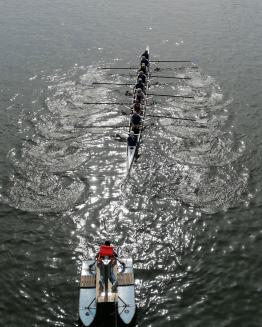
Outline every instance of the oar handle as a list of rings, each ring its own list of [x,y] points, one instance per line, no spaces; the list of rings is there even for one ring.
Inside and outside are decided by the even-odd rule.
[[[136,70],[139,68],[135,67],[98,67],[98,69],[107,70],[115,69],[118,70],[127,69],[128,71],[128,69],[132,70]]]
[[[90,271],[95,264],[96,264],[96,260],[91,264],[89,265],[89,269]]]
[[[173,63],[171,62],[178,63],[192,63],[192,61],[188,60],[150,60],[150,62],[155,63],[162,63],[160,62],[167,63]]]
[[[155,96],[171,97],[178,98],[194,98],[193,96],[189,96],[177,95],[173,95],[159,94],[152,94],[148,93],[148,95]]]
[[[122,271],[120,272],[124,272],[126,268],[126,264],[118,259],[117,257],[116,260],[120,263],[122,267]]]

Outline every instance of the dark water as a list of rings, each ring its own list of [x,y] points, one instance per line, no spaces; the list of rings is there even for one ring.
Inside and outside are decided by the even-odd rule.
[[[135,260],[136,295],[138,306],[138,326],[154,327],[161,326],[262,326],[262,320],[262,237],[261,208],[262,201],[261,138],[261,83],[262,63],[261,59],[262,5],[260,1],[167,1],[54,1],[0,1],[0,89],[1,95],[0,128],[0,201],[0,259],[1,265],[0,326],[76,326],[78,317],[78,284],[81,260],[94,255],[98,244],[107,237]],[[160,75],[190,77],[190,80],[152,79],[151,93],[190,95],[195,99],[153,97],[150,114],[177,117],[182,119],[149,118],[144,134],[140,157],[130,177],[126,180],[126,143],[115,137],[118,133],[124,139],[127,128],[115,127],[126,125],[129,117],[121,113],[128,110],[126,106],[87,106],[83,102],[112,101],[127,102],[131,99],[125,96],[128,86],[91,86],[93,81],[134,83],[133,71],[100,71],[99,66],[134,66],[148,43],[154,59],[192,59],[199,67],[179,64],[161,65]],[[105,124],[113,128],[89,128]]]

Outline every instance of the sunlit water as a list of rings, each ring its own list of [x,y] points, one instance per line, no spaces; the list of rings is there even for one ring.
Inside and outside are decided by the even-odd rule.
[[[261,6],[257,0],[250,4],[223,1],[211,4],[207,1],[179,3],[168,1],[138,3],[118,2],[44,1],[38,4],[28,0],[20,4],[14,0],[1,4],[3,51],[0,56],[1,86],[1,225],[0,277],[2,289],[0,297],[0,326],[78,326],[78,286],[81,260],[95,255],[98,244],[110,237],[124,254],[134,257],[138,314],[137,326],[262,326],[261,290],[261,173],[260,89],[259,78],[261,71],[259,37],[261,33],[261,21],[256,13]],[[192,59],[195,64],[170,64],[152,65],[151,75],[180,77],[184,79],[151,78],[150,93],[190,96],[195,98],[150,97],[140,155],[128,177],[126,173],[126,137],[131,98],[124,94],[133,87],[97,84],[92,82],[135,83],[135,70],[100,70],[101,66],[124,67],[137,65],[139,56],[146,44],[150,44],[153,59]],[[114,105],[88,105],[83,102],[98,102],[127,103]]]

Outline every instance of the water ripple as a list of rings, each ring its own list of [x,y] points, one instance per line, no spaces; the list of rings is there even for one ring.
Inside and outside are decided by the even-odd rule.
[[[208,306],[209,300],[221,306],[221,299],[215,297],[215,293],[204,291],[204,266],[223,248],[222,256],[226,257],[238,250],[239,242],[235,245],[231,243],[218,247],[221,224],[212,224],[206,216],[231,208],[240,201],[246,189],[249,173],[241,161],[246,150],[244,141],[235,137],[233,127],[228,123],[230,110],[234,103],[234,99],[226,100],[214,79],[195,69],[184,68],[184,72],[180,69],[179,74],[190,76],[192,80],[170,83],[168,91],[164,85],[152,85],[153,91],[185,95],[194,95],[195,99],[184,99],[162,98],[149,108],[149,113],[168,117],[152,117],[147,121],[139,157],[133,168],[130,176],[126,178],[125,166],[126,150],[125,140],[127,129],[117,127],[128,123],[128,116],[120,113],[128,108],[118,105],[84,106],[85,101],[96,102],[131,101],[125,95],[124,89],[90,85],[94,81],[130,81],[130,77],[106,74],[92,67],[86,69],[79,67],[65,74],[58,71],[55,75],[46,77],[49,85],[45,99],[37,99],[35,103],[42,103],[42,109],[31,116],[22,116],[21,128],[30,125],[31,131],[26,138],[20,150],[14,149],[8,154],[13,170],[6,196],[9,204],[23,210],[38,213],[42,219],[48,215],[56,213],[57,225],[50,230],[51,238],[57,232],[59,220],[67,220],[72,224],[66,244],[71,248],[73,260],[94,256],[97,250],[96,244],[109,237],[121,247],[120,256],[128,254],[134,257],[136,281],[136,297],[139,304],[139,326],[173,326],[174,322],[186,324],[193,312],[200,315]],[[58,251],[59,247],[52,243],[43,263],[46,276],[38,276],[35,282],[43,290],[39,305],[44,307],[36,315],[37,326],[48,316],[50,325],[64,326],[67,303],[62,306],[58,305],[55,298],[57,292],[64,292],[63,279],[59,274],[61,266],[65,266],[63,250]],[[213,266],[209,263],[209,290],[219,285],[219,262]],[[32,301],[27,284],[20,284],[19,295],[26,301]],[[26,270],[25,283],[36,277]],[[50,287],[45,287],[47,278],[53,278],[54,282]],[[29,258],[33,253],[28,249],[24,255]],[[67,280],[73,288],[77,280]],[[70,300],[72,295],[62,293]],[[250,196],[244,199],[249,204]],[[233,291],[236,285],[229,284]],[[232,274],[230,265],[227,273]],[[201,237],[209,231],[208,237]]]

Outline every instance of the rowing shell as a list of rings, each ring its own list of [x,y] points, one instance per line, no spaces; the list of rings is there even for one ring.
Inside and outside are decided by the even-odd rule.
[[[137,141],[135,146],[131,146],[127,145],[127,173],[129,173],[132,167],[132,165],[137,154],[138,150],[141,140],[142,136],[142,132],[144,124],[145,117],[146,115],[147,101],[147,97],[149,86],[149,72],[148,70],[148,75],[146,89],[145,98],[145,102],[143,108],[143,113],[141,127],[138,134],[134,134],[137,136]],[[130,122],[129,133],[131,132],[131,124]],[[147,50],[149,54],[149,46],[147,46],[146,50]]]

